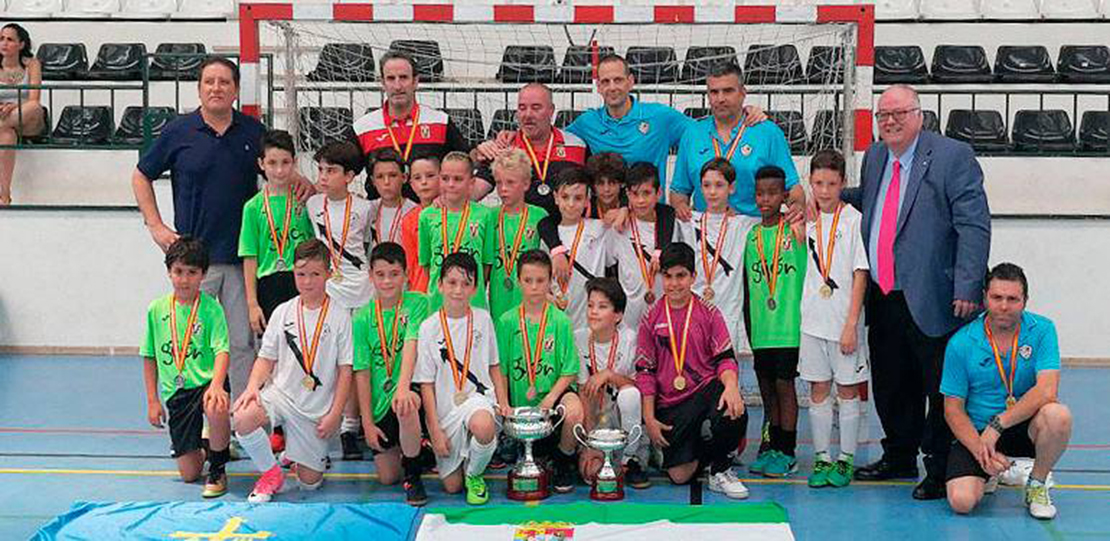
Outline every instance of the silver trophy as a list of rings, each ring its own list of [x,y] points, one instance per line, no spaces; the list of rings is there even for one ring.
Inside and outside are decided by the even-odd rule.
[[[624,499],[623,472],[616,469],[612,462],[612,455],[628,446],[635,444],[642,435],[643,431],[640,425],[635,426],[628,434],[621,428],[595,428],[587,433],[582,424],[577,424],[574,428],[575,437],[582,445],[594,449],[603,453],[604,457],[603,465],[597,473],[595,482],[591,490],[590,497],[595,500],[608,501]]]
[[[524,455],[510,471],[508,477],[508,499],[523,501],[542,500],[550,495],[549,484],[549,474],[544,467],[535,461],[532,448],[533,442],[544,438],[551,434],[562,421],[564,409],[561,405],[554,409],[531,407],[515,407],[510,414],[504,417],[503,427],[505,434],[523,443]],[[553,420],[557,414],[559,419]]]

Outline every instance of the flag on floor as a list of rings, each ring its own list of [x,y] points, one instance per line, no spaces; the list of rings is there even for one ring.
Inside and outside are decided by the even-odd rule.
[[[695,506],[620,503],[606,504],[580,502],[572,504],[475,508],[442,507],[427,509],[416,536],[416,541],[458,541],[464,539],[477,539],[493,541],[574,541],[602,539],[634,539],[638,541],[749,540],[787,541],[794,540],[785,509],[771,502]]]

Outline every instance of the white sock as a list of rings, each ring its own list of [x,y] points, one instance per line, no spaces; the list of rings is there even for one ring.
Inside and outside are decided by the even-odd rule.
[[[478,476],[483,474],[497,447],[497,438],[495,437],[489,442],[485,444],[480,443],[476,437],[471,436],[468,448],[468,459],[465,472],[467,476]]]
[[[236,432],[236,437],[243,449],[251,459],[260,472],[267,472],[278,464],[270,445],[269,439],[265,431],[261,428],[258,428],[246,435]]]
[[[848,399],[843,399],[838,397],[840,434],[840,448],[842,454],[849,454],[854,456],[857,450],[859,430],[861,419],[860,411],[861,407],[861,402],[858,398]]]
[[[306,483],[298,478],[298,482],[300,490],[305,491],[314,491],[318,489],[322,486],[324,480],[321,476],[321,479],[315,483],[311,484]]]
[[[340,433],[348,433],[357,432],[361,426],[360,417],[349,417],[344,415],[341,422]]]
[[[823,454],[827,456],[829,452],[833,420],[833,411],[831,399],[827,397],[823,402],[812,402],[809,409],[810,420],[815,454]],[[845,430],[841,425],[841,434]]]
[[[641,394],[636,386],[627,386],[619,390],[616,401],[620,417],[620,426],[629,436],[636,426],[640,426],[642,417],[641,411],[642,407]],[[637,459],[642,467],[647,467],[647,456],[646,435],[642,433],[640,439],[623,450],[623,463],[633,458]]]

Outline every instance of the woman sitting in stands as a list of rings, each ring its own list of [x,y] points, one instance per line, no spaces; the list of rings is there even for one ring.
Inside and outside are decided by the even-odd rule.
[[[25,28],[12,22],[0,29],[0,145],[12,145],[16,143],[19,135],[28,136],[38,135],[44,128],[44,113],[40,100],[40,89],[16,88],[21,85],[41,85],[42,78],[40,62],[32,56],[30,35]],[[0,148],[0,206],[10,204],[12,196],[11,189],[15,163],[15,148]]]

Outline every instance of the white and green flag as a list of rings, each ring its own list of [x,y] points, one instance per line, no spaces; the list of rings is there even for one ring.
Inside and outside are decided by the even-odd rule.
[[[788,521],[786,511],[777,504],[768,502],[694,506],[617,503],[606,504],[581,502],[566,505],[504,506],[481,508],[443,507],[427,509],[419,527],[415,541],[458,541],[462,539],[478,539],[492,541],[571,541],[617,539],[634,539],[638,541],[751,540],[786,541],[794,539]]]

